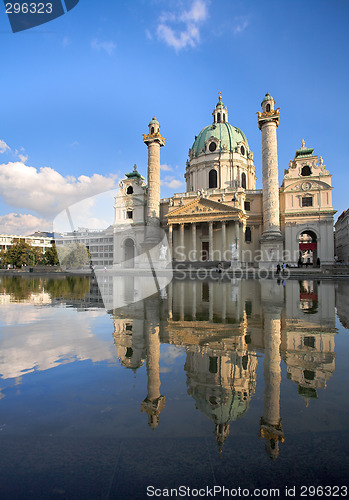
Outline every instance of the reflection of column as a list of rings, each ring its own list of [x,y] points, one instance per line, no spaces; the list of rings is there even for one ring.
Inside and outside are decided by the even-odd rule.
[[[208,260],[212,260],[213,250],[213,222],[209,222],[209,256]]]
[[[146,364],[148,381],[147,386],[147,396],[141,405],[142,410],[147,413],[149,418],[148,423],[153,430],[158,426],[159,420],[159,415],[163,408],[165,403],[165,397],[160,395],[160,385],[161,385],[159,372],[160,350],[159,325],[159,315],[157,299],[146,301],[145,308],[146,313],[145,328],[147,355],[147,360]]]
[[[185,260],[184,253],[184,225],[182,222],[180,225],[180,250],[181,256],[180,260]]]
[[[221,283],[221,290],[222,298],[221,296],[222,304],[222,323],[225,323],[226,317],[226,292],[227,288],[226,284]]]
[[[185,294],[184,283],[182,280],[180,283],[180,320],[183,321],[184,321],[184,296]]]
[[[284,437],[280,415],[280,394],[281,372],[280,364],[281,358],[280,354],[281,332],[281,306],[264,305],[264,345],[265,349],[264,364],[264,382],[265,386],[264,393],[264,414],[260,422],[260,436],[266,439],[266,451],[272,459],[276,459],[279,454],[279,449],[278,445],[279,441],[284,442]]]
[[[213,321],[214,298],[213,295],[213,284],[211,281],[209,284],[209,320],[212,321]]]
[[[224,257],[226,257],[226,253],[225,255],[226,249],[226,223],[224,222],[222,222],[222,255],[220,260],[228,260]]]
[[[169,230],[168,234],[169,246],[170,258],[172,261],[173,249],[173,227],[171,223],[169,226]]]
[[[192,320],[196,320],[196,283],[195,280],[192,284]]]
[[[193,260],[197,260],[197,255],[196,238],[196,224],[194,223],[192,223],[192,248]]]
[[[173,285],[172,281],[171,281],[168,286],[168,317],[171,321],[173,314]]]

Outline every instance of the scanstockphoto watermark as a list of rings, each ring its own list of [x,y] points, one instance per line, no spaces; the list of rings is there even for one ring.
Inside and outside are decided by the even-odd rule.
[[[4,0],[5,11],[9,19],[12,31],[14,33],[30,29],[53,20],[63,15],[73,9],[79,2],[79,0],[20,0],[12,1]]]
[[[210,268],[193,266],[181,263],[175,267],[175,276],[176,280],[196,280],[203,281],[208,280],[219,281],[225,279],[232,281],[236,279],[241,279],[247,276],[250,279],[264,280],[262,279],[275,279],[280,282],[289,279],[291,273],[289,268],[281,269],[279,272],[277,268],[268,269],[255,267],[250,267],[248,268],[239,266],[235,267],[230,266],[225,268],[218,265]]]
[[[212,487],[207,486],[200,488],[193,488],[183,485],[182,485],[177,488],[157,488],[154,486],[147,486],[146,493],[147,497],[169,497],[173,498],[178,497],[182,497],[192,498],[203,497],[208,498],[213,497],[224,498],[222,497],[233,498],[245,498],[249,497],[266,498],[278,498],[282,496],[295,496],[293,495],[288,495],[289,491],[287,487],[282,493],[279,488],[255,488],[255,489],[236,487],[238,488],[229,488],[222,486],[216,485]]]
[[[278,254],[264,252],[258,249],[253,251],[249,249],[240,249],[232,244],[230,248],[223,251],[219,249],[212,249],[212,251],[202,250],[201,251],[192,249],[188,250],[184,245],[178,245],[172,248],[172,257],[178,262],[191,262],[191,263],[199,261],[230,262],[256,263],[257,264],[261,262],[268,262],[274,265],[292,262],[293,263],[297,263],[299,258],[299,251],[296,250],[292,252],[288,250],[284,250]]]

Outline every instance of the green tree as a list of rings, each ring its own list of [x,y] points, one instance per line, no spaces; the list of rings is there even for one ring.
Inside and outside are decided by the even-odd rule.
[[[20,267],[24,265],[29,265],[31,266],[37,264],[41,261],[43,254],[41,248],[37,247],[33,247],[29,244],[25,242],[16,242],[5,252],[4,257],[4,263],[13,265],[15,267]]]
[[[48,248],[45,253],[44,256],[44,264],[47,265],[59,265],[59,260],[57,252],[57,249],[55,244],[53,244],[52,247]]]
[[[74,243],[66,246],[59,247],[58,252],[59,258],[61,265],[65,265],[69,268],[80,268],[90,263],[90,256],[89,251],[84,244],[80,243]]]

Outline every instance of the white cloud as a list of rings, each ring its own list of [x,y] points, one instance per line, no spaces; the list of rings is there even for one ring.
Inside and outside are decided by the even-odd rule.
[[[111,41],[105,41],[103,42],[95,38],[91,41],[91,46],[93,49],[98,51],[103,50],[109,55],[112,55],[116,47],[115,43]]]
[[[162,164],[161,166],[160,164],[160,169],[164,171],[172,171],[172,167],[166,164]]]
[[[182,186],[183,184],[183,182],[171,176],[167,176],[161,181],[161,185],[165,186],[169,188],[176,189]]]
[[[28,160],[28,156],[27,155],[19,154],[18,155],[18,156],[22,163],[24,163]]]
[[[12,235],[28,235],[33,233],[36,231],[52,231],[52,222],[44,218],[39,218],[30,214],[9,213],[0,217],[0,233]]]
[[[0,152],[1,154],[7,152],[5,151],[10,150],[10,148],[6,143],[5,141],[1,140],[0,141]]]
[[[157,34],[160,40],[164,41],[168,45],[178,51],[187,47],[195,47],[200,41],[200,36],[199,25],[208,18],[207,0],[193,0],[190,10],[183,10],[176,14],[172,12],[163,13],[159,19],[159,23],[157,27]]]
[[[233,26],[233,32],[236,36],[237,35],[241,33],[246,29],[249,24],[249,22],[244,18],[236,18],[233,20],[237,23]]]
[[[62,41],[62,45],[64,48],[70,45],[71,43],[70,38],[66,36],[65,36]]]
[[[0,164],[0,195],[8,205],[18,208],[24,208],[28,210],[32,210],[45,217],[50,217],[55,215],[67,207],[79,201],[105,191],[115,188],[117,180],[115,176],[105,177],[99,174],[94,174],[90,177],[82,175],[77,178],[71,176],[63,177],[60,173],[49,167],[44,167],[38,170],[21,162],[10,162],[6,164]]]

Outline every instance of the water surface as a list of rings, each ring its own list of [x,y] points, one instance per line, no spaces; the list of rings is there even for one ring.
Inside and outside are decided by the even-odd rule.
[[[301,486],[340,486],[348,484],[348,372],[349,283],[344,281],[296,281],[248,280],[222,281],[192,280],[174,281],[159,293],[137,302],[128,279],[113,280],[110,292],[123,295],[125,306],[113,311],[106,311],[95,280],[83,277],[54,279],[0,276],[0,439],[1,445],[0,498],[146,498],[147,486],[164,488],[224,486],[228,488],[265,488],[280,488],[280,498],[285,498],[285,488],[297,487],[298,497]]]

